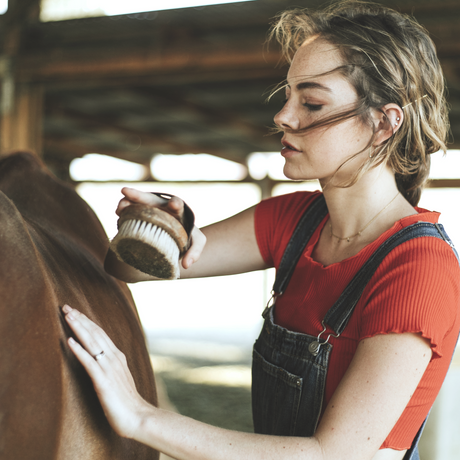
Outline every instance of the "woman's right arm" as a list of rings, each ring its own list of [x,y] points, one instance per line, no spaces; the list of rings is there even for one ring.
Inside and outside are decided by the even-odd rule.
[[[254,220],[255,206],[232,217],[200,229],[195,227],[192,232],[192,245],[182,259],[181,270],[181,278],[191,278],[215,276],[235,274],[268,268],[260,253],[255,236]],[[109,249],[105,262],[106,272],[124,281],[132,283],[137,281],[154,280],[152,276],[145,274],[118,260],[114,253]],[[123,188],[122,192],[126,197],[120,201],[117,210],[117,214],[133,203],[140,203],[152,206],[164,205],[164,200],[152,194],[127,188]],[[169,212],[180,220],[183,213],[183,201],[175,197],[168,201]]]

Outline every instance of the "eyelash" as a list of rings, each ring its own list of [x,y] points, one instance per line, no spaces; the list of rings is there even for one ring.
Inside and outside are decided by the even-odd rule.
[[[306,103],[304,104],[303,104],[308,110],[313,111],[318,111],[322,109],[323,105],[315,105]]]
[[[318,105],[305,103],[302,105],[304,106],[310,111],[315,112],[313,111],[318,111],[322,109],[323,105],[317,104]],[[289,99],[284,99],[283,101],[283,105],[285,105],[288,100]]]

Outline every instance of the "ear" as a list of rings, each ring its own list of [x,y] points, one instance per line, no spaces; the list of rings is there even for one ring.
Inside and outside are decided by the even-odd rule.
[[[375,130],[375,136],[374,146],[376,147],[382,144],[396,133],[402,125],[404,118],[403,109],[396,104],[390,103],[381,107],[381,110],[374,110],[373,115]]]

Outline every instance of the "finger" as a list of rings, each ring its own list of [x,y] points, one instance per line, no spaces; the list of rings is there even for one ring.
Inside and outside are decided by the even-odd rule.
[[[170,214],[182,223],[183,223],[184,209],[184,204],[183,200],[176,196],[172,196],[171,198],[163,198],[153,193],[143,192],[132,188],[124,187],[121,192],[126,196],[119,203],[116,212],[118,215],[129,206],[133,204],[143,204],[149,206],[160,208]]]
[[[69,306],[63,311],[67,311],[65,317],[67,322],[83,346],[93,358],[95,356],[102,352],[106,353],[111,352],[115,354],[118,350],[112,341],[102,329],[78,310],[72,309],[69,310]]]
[[[167,204],[167,207],[170,212],[174,215],[180,217],[183,215],[184,211],[184,201],[178,197],[174,196],[169,199],[169,200]]]
[[[95,381],[101,379],[103,376],[103,371],[96,360],[77,342],[72,338],[68,338],[68,344],[70,348],[76,357],[83,366],[92,380]]]
[[[206,244],[206,237],[201,231],[201,230],[196,227],[194,227],[191,234],[192,238],[192,242],[191,246],[184,256],[182,260],[182,266],[186,269],[190,267],[190,266],[198,261],[201,255]]]
[[[128,200],[133,203],[137,203],[152,206],[163,206],[167,204],[169,200],[158,196],[152,193],[141,191],[128,187],[124,187],[121,191],[126,198]]]
[[[139,414],[145,406],[150,406],[142,398],[137,391],[134,380],[128,368],[126,363],[116,359],[107,358],[106,365],[102,368],[101,362],[95,361],[87,351],[71,338],[67,341],[69,346],[90,377],[105,414],[109,422],[117,433],[121,436],[126,437],[133,437],[139,423]]]
[[[111,351],[114,352],[116,348],[112,341],[103,330],[78,310],[72,309],[70,313],[66,314],[66,318],[67,322],[83,346],[93,357],[99,354],[103,351],[106,353]]]
[[[121,215],[120,214],[124,209],[134,203],[125,198],[124,198],[118,203],[117,207],[116,211],[115,211],[117,215]]]
[[[119,216],[123,210],[129,206],[133,204],[141,204],[154,207],[158,207],[167,208],[168,204],[170,200],[163,198],[151,193],[141,191],[127,187],[123,187],[121,191],[125,197],[121,199],[117,206],[116,213]]]

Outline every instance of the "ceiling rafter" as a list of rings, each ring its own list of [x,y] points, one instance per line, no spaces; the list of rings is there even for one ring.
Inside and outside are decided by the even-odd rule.
[[[153,103],[157,104],[161,107],[166,107],[190,113],[197,118],[197,123],[203,124],[218,131],[224,127],[226,132],[231,127],[242,136],[244,141],[253,144],[254,149],[265,149],[273,146],[273,141],[264,142],[269,132],[269,127],[260,125],[244,120],[240,113],[235,113],[230,110],[215,109],[198,104],[190,99],[190,95],[183,90],[174,91],[162,89],[161,91],[153,88],[136,88],[131,90],[148,98]],[[261,139],[255,145],[250,139]]]
[[[274,151],[280,148],[279,137],[266,135],[276,110],[273,105],[263,105],[264,91],[284,78],[286,71],[277,46],[265,47],[269,21],[275,14],[293,4],[290,0],[263,0],[195,9],[174,10],[108,18],[95,18],[47,23],[38,23],[35,6],[39,0],[10,0],[12,7],[9,13],[13,25],[8,40],[0,29],[0,44],[10,50],[12,75],[17,89],[22,85],[39,86],[44,92],[44,159],[56,162],[62,148],[62,163],[91,151],[126,159],[147,165],[153,153],[208,153],[245,164],[247,155],[254,151]],[[448,98],[452,111],[450,117],[454,142],[449,147],[460,146],[460,0],[380,0],[385,4],[415,16],[427,27],[437,47],[450,90]],[[302,6],[314,6],[324,3],[320,0],[302,0]]]
[[[85,143],[78,148],[79,156],[89,153],[96,153],[107,154],[109,152],[118,158],[122,158],[142,164],[148,165],[152,156],[156,153],[169,153],[173,154],[196,153],[207,153],[233,161],[241,163],[242,159],[241,155],[233,154],[229,151],[215,149],[206,144],[201,145],[190,143],[185,144],[173,141],[171,137],[160,132],[151,132],[130,128],[114,120],[110,120],[80,112],[74,109],[52,107],[48,109],[48,116],[63,117],[68,120],[72,120],[83,130],[89,132],[98,133],[99,143],[92,143],[86,138],[80,138]],[[138,154],[135,150],[131,149],[127,142],[120,142],[117,148],[109,149],[103,146],[104,142],[104,133],[111,135],[108,143],[113,142],[113,135],[118,136],[122,134],[141,138],[141,144],[145,147],[162,145],[165,149],[161,151],[151,149],[145,154]],[[45,148],[50,145],[47,140],[55,138],[53,142],[56,144],[55,136],[45,135]],[[75,138],[70,142],[75,144]]]

